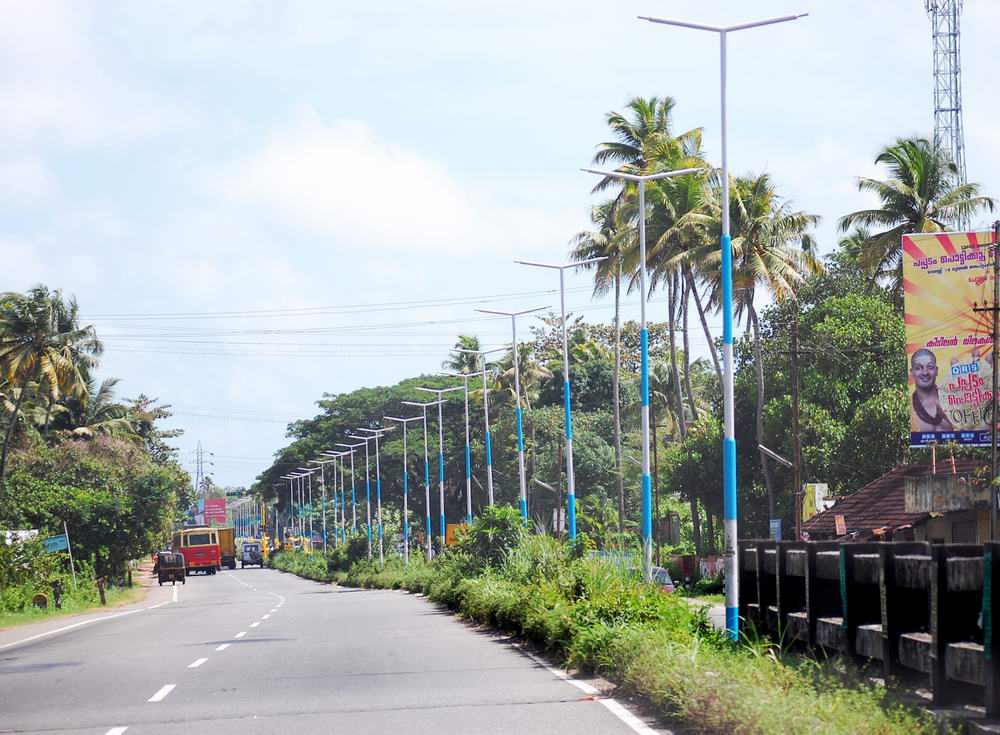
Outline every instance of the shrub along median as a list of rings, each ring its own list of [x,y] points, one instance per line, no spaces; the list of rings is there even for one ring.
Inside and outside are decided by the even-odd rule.
[[[382,568],[367,559],[367,540],[360,536],[326,556],[278,553],[272,566],[311,578],[359,586],[419,591],[475,621],[523,636],[579,669],[598,672],[653,703],[663,714],[683,722],[691,733],[835,733],[906,734],[938,731],[933,721],[894,701],[887,690],[850,675],[834,661],[822,663],[784,652],[772,643],[747,639],[734,643],[712,627],[704,613],[642,581],[635,574],[598,559],[588,559],[586,538],[572,546],[548,537],[525,534],[517,510],[497,507],[486,509],[456,546],[427,564],[421,555],[411,555],[409,566],[392,556]]]

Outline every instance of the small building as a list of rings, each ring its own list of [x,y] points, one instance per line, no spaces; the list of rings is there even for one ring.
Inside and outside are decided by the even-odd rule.
[[[833,506],[801,524],[809,540],[853,540],[860,541],[883,540],[909,540],[945,543],[981,543],[989,540],[989,464],[980,459],[963,458],[938,463],[936,467],[929,463],[918,463],[899,466],[854,492],[836,499]],[[843,518],[838,529],[838,517]]]

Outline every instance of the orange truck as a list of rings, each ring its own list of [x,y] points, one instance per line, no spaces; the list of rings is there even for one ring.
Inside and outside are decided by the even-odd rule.
[[[232,527],[221,527],[216,529],[218,536],[218,540],[220,551],[220,567],[227,567],[232,570],[236,570],[237,557],[235,539],[235,529]]]

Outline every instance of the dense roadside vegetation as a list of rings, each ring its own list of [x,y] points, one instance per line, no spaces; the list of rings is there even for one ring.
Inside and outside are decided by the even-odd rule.
[[[417,553],[406,567],[395,555],[382,567],[367,560],[364,538],[327,555],[290,552],[275,555],[272,566],[307,578],[350,585],[415,591],[460,613],[469,620],[515,634],[577,669],[597,672],[652,703],[660,714],[678,720],[691,733],[789,734],[836,733],[908,734],[938,732],[926,718],[896,702],[887,690],[863,681],[835,660],[816,662],[786,651],[774,644],[749,638],[733,644],[712,627],[705,614],[680,597],[663,595],[656,587],[643,583],[636,572],[587,556],[587,541],[572,546],[549,537],[525,533],[515,509],[491,508],[484,511],[456,546],[429,564]]]
[[[98,384],[95,374],[103,347],[93,327],[79,325],[77,302],[39,285],[26,293],[0,293],[0,429],[3,442],[0,458],[0,624],[32,618],[31,605],[34,595],[43,594],[51,599],[53,582],[62,585],[64,609],[78,609],[97,603],[96,579],[105,579],[113,586],[126,581],[130,561],[151,553],[165,542],[179,511],[191,503],[190,479],[174,458],[175,452],[166,441],[177,433],[158,429],[158,422],[170,416],[169,409],[146,396],[118,402],[113,394],[118,381],[111,377]],[[74,584],[66,551],[44,554],[40,540],[68,531],[77,572]],[[35,531],[33,540],[21,540]],[[112,601],[121,595],[111,591]]]

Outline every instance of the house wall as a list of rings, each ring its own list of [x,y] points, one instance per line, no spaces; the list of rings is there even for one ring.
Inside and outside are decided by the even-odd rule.
[[[959,511],[946,513],[940,516],[928,519],[926,523],[921,524],[914,529],[915,540],[945,543],[965,542],[972,543],[980,543],[989,540],[989,514],[981,511]],[[969,523],[975,526],[976,538],[961,538],[969,529]]]

